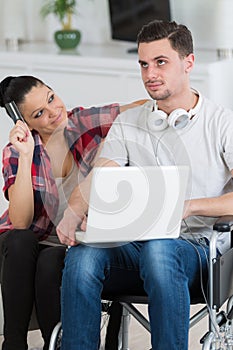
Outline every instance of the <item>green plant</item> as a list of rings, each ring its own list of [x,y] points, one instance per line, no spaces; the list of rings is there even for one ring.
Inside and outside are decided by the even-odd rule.
[[[48,16],[49,14],[53,14],[57,17],[61,24],[63,30],[70,30],[72,27],[72,15],[76,13],[75,9],[76,5],[76,0],[45,0],[45,2],[42,7],[40,12],[42,17],[44,18]]]

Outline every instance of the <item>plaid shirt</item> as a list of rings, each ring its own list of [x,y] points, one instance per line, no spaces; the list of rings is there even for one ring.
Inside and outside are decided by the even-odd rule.
[[[81,175],[84,177],[91,171],[91,164],[99,144],[106,135],[113,121],[119,113],[119,104],[113,104],[111,105],[98,108],[94,107],[87,109],[80,107],[74,109],[68,113],[68,124],[64,132],[70,150],[79,169]],[[45,149],[42,144],[39,134],[33,131],[35,144],[31,172],[34,197],[34,217],[30,229],[34,231],[40,240],[46,239],[54,227],[53,222],[57,212],[59,199],[58,198],[58,191],[52,171],[50,159]],[[3,151],[3,167],[4,185],[3,190],[6,198],[8,199],[8,189],[15,181],[17,173],[19,155],[12,145],[8,144]],[[10,221],[8,210],[0,218],[0,233],[14,228]]]

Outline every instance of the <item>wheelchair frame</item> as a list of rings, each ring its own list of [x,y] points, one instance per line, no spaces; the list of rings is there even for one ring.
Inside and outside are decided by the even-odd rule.
[[[233,227],[233,216],[226,216],[217,220],[213,227],[213,233],[210,240],[209,247],[209,290],[208,303],[200,310],[190,318],[190,329],[208,314],[209,321],[209,328],[206,334],[201,338],[202,350],[233,350],[233,268],[233,247],[219,258],[217,255],[217,239],[220,233],[232,233]],[[130,295],[122,295],[112,296],[103,297],[108,300],[119,302],[123,307],[121,333],[121,350],[129,350],[129,344],[128,339],[130,315],[132,315],[146,330],[150,332],[150,325],[148,319],[136,308],[134,304],[147,304],[148,300],[146,295],[142,296]],[[61,322],[54,329],[51,338],[49,350],[56,350],[60,348],[57,344],[61,339],[62,333]],[[221,306],[227,301],[226,311],[220,310]]]

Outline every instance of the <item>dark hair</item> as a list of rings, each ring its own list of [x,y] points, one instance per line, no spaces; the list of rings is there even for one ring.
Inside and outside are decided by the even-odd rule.
[[[29,76],[25,75],[26,76],[9,76],[0,82],[0,106],[5,108],[5,104],[14,101],[18,107],[24,102],[25,96],[29,93],[32,88],[37,86],[40,85],[46,85],[39,79],[33,76]]]
[[[177,24],[174,20],[170,22],[168,21],[155,20],[143,26],[138,34],[137,39],[137,44],[144,43],[148,43],[150,42],[167,38],[170,42],[171,46],[174,50],[178,52],[179,56],[183,58],[193,52],[193,42],[192,35],[190,31],[186,26],[181,24]]]

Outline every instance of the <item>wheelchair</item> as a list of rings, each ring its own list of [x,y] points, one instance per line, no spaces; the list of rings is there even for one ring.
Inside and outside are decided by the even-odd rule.
[[[210,239],[209,246],[209,273],[208,298],[206,301],[206,305],[190,318],[190,329],[206,316],[208,316],[208,330],[201,338],[202,350],[233,350],[233,259],[233,216],[224,216],[216,221],[213,227],[213,232]],[[131,315],[150,333],[150,325],[148,320],[137,308],[134,304],[148,304],[148,299],[146,294],[142,295],[104,295],[103,306],[107,301],[119,303],[122,307],[121,327],[115,331],[120,330],[121,345],[117,348],[121,350],[129,350],[128,333],[129,335],[129,320]],[[217,255],[217,239],[221,233],[231,235],[231,249],[221,256]],[[62,336],[62,327],[60,322],[54,329],[51,338],[49,350],[56,350],[60,349],[60,344]]]

